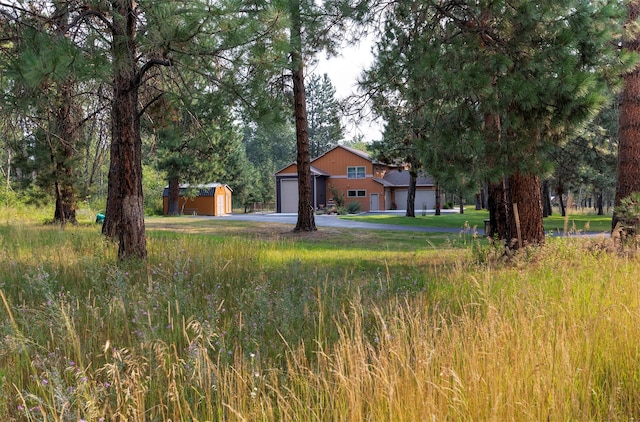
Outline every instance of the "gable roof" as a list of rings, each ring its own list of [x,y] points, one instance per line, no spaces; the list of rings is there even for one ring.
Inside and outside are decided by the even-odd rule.
[[[200,184],[195,186],[199,191],[197,196],[214,196],[216,188],[220,186],[223,186],[232,191],[232,190],[228,185],[220,183],[210,183],[208,184]],[[180,195],[191,186],[187,183],[185,184],[180,184],[179,188],[180,190]],[[163,191],[163,197],[168,197],[169,195],[168,190],[170,186],[166,185]]]
[[[312,175],[323,176],[327,176],[329,178],[330,174],[314,166],[310,166],[310,170]],[[285,170],[293,165],[295,170],[297,164],[296,162],[292,162],[286,166],[276,172],[275,174],[294,174],[293,172],[291,173],[281,173]],[[297,171],[295,173],[297,176]]]
[[[370,161],[375,162],[372,158],[367,152],[363,151],[350,147],[342,145],[338,145],[335,147],[326,153],[328,153],[338,148],[341,148],[356,155],[360,156],[360,157]]]
[[[382,180],[382,185],[390,187],[409,187],[410,175],[408,170],[397,170],[393,169],[387,171],[384,176]],[[434,180],[423,172],[420,172],[417,179],[416,186],[434,186],[435,184]],[[375,180],[380,182],[380,179]]]

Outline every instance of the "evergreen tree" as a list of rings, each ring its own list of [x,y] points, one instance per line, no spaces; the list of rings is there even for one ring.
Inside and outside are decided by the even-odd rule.
[[[453,163],[465,170],[463,156],[470,154],[487,165],[481,176],[490,183],[489,204],[493,228],[500,238],[509,241],[519,233],[517,245],[542,243],[544,239],[539,175],[547,170],[545,151],[566,139],[574,129],[593,117],[606,100],[606,96],[626,58],[619,56],[615,48],[615,38],[619,25],[620,11],[618,3],[582,2],[576,0],[531,2],[459,1],[433,1],[398,2],[388,13],[384,32],[378,50],[378,57],[389,57],[377,78],[383,86],[401,86],[392,91],[401,105],[409,104],[423,126],[422,149],[438,158],[428,157],[430,167],[428,172],[437,174]]]
[[[289,122],[275,121],[263,119],[253,123],[245,123],[243,134],[243,141],[247,159],[257,175],[253,182],[253,196],[256,202],[266,203],[275,201],[275,181],[273,176],[278,170],[291,163],[296,151],[295,130]],[[236,197],[234,190],[234,198]]]
[[[77,192],[76,184],[78,179],[76,169],[81,158],[84,119],[85,111],[82,102],[81,84],[93,76],[83,48],[87,47],[83,33],[74,32],[69,29],[75,11],[70,3],[54,1],[40,5],[40,10],[34,4],[30,11],[20,8],[17,4],[4,6],[3,10],[6,21],[3,38],[8,41],[3,50],[7,64],[7,72],[12,81],[13,89],[5,104],[11,104],[15,111],[29,121],[28,128],[39,132],[34,138],[40,141],[33,145],[43,149],[33,157],[48,157],[38,162],[36,182],[43,188],[51,192],[55,198],[54,220],[64,225],[68,222],[76,224]],[[17,151],[30,149],[17,147]]]
[[[335,90],[327,74],[323,74],[322,78],[317,75],[312,74],[309,80],[307,97],[310,152],[311,157],[318,157],[337,145],[340,140],[342,140],[344,131],[340,121],[340,114],[339,105],[335,97]]]
[[[640,127],[638,123],[640,119],[640,104],[637,100],[640,96],[640,66],[636,66],[624,74],[624,89],[621,95],[620,102],[619,131],[619,142],[617,172],[617,180],[615,198],[615,205],[619,206],[623,200],[635,192],[640,192]],[[630,0],[627,4],[627,24],[622,46],[627,51],[640,55],[640,33],[637,28],[637,23],[640,16],[640,0]],[[616,228],[619,220],[615,212],[612,221],[612,231]]]
[[[346,24],[349,19],[359,18],[362,11],[366,6],[365,2],[356,2],[354,6],[349,0],[326,0],[320,3],[312,0],[284,0],[289,12],[290,26],[289,69],[292,75],[293,97],[293,104],[296,132],[296,159],[298,175],[298,218],[294,231],[316,231],[311,185],[309,130],[307,103],[307,96],[305,86],[305,62],[312,62],[316,54],[323,49],[332,54],[337,45],[343,39]]]
[[[275,33],[281,28],[279,12],[262,2],[213,3],[204,1],[184,1],[124,0],[102,1],[84,0],[75,2],[53,2],[53,7],[64,7],[68,17],[65,33],[78,34],[82,46],[92,48],[83,53],[94,62],[95,76],[109,81],[113,89],[111,96],[111,136],[109,179],[106,218],[102,233],[119,240],[119,258],[146,258],[146,239],[143,216],[140,118],[151,104],[163,95],[161,86],[151,96],[149,87],[162,80],[172,68],[204,75],[208,85],[224,90],[233,91],[247,103],[253,102],[244,86],[254,89],[264,79],[264,69],[269,69],[274,56],[281,55],[278,36],[266,37]],[[56,54],[48,65],[59,64],[56,69],[68,70],[75,62],[69,54]],[[18,19],[34,18],[33,7],[25,8],[16,3],[2,7],[26,13]],[[46,20],[32,27],[47,27],[52,23]],[[40,70],[43,66],[34,66],[27,71]],[[70,37],[66,37],[69,43],[74,42]]]
[[[237,138],[237,132],[232,123],[227,111],[222,104],[225,97],[216,94],[206,93],[186,99],[165,94],[150,106],[147,113],[148,119],[143,126],[148,126],[148,130],[152,132],[155,140],[152,149],[157,157],[156,164],[158,169],[167,174],[169,188],[168,205],[168,215],[178,215],[179,186],[183,183],[196,184],[217,181],[224,182],[227,175],[225,163],[229,154],[237,155],[237,150],[229,151],[228,144]]]

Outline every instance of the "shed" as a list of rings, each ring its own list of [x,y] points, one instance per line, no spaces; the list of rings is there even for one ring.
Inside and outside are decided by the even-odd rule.
[[[187,184],[181,184],[178,205],[180,212],[184,214],[202,215],[219,216],[227,214],[232,214],[232,190],[228,185],[220,183],[210,183],[195,186],[198,191],[196,196],[191,198],[186,196],[186,192],[190,186]],[[168,208],[169,187],[165,186],[163,193],[163,214],[167,216]]]

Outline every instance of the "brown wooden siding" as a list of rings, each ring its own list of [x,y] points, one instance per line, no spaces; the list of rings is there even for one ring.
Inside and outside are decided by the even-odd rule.
[[[370,161],[351,152],[341,148],[337,148],[332,151],[320,157],[316,160],[312,162],[313,166],[320,169],[334,177],[339,176],[347,177],[347,168],[355,166],[364,166],[365,168],[366,177],[372,177],[373,173],[373,165]]]
[[[180,195],[178,202],[178,210],[186,215],[190,215],[194,214],[199,215],[215,216],[232,213],[232,192],[224,186],[217,186],[213,196],[200,196],[193,198],[187,198]],[[224,205],[224,211],[220,214],[216,206],[216,201],[219,196]],[[163,212],[166,216],[168,209],[168,197],[164,196],[163,199]]]

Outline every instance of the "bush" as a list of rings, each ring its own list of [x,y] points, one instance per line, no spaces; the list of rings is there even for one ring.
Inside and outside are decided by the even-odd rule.
[[[348,214],[355,214],[360,212],[361,207],[359,203],[357,202],[351,202],[347,205],[346,209]]]
[[[344,194],[338,191],[337,188],[333,185],[329,185],[329,191],[331,192],[336,207],[340,208],[345,206],[344,205],[345,200],[344,198]]]

